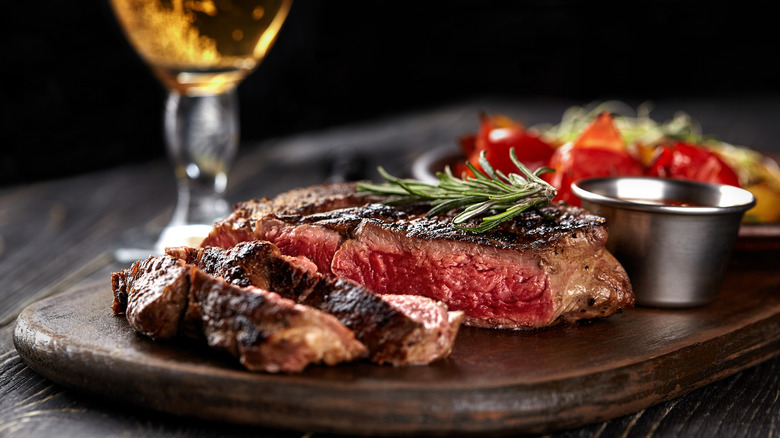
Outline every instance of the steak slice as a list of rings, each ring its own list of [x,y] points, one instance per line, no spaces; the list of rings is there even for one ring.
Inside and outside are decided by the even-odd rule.
[[[111,274],[114,293],[114,314],[125,314],[131,327],[138,332],[156,339],[195,335],[205,339],[209,346],[233,354],[248,370],[271,372],[299,372],[312,362],[332,365],[365,357],[367,351],[365,346],[354,338],[354,334],[333,316],[256,287],[242,287],[231,284],[220,278],[210,276],[194,266],[174,257],[160,256],[136,262],[128,269]]]
[[[348,195],[357,188],[353,183],[294,190],[295,195],[283,194],[273,200],[254,200],[239,205],[233,214],[215,226],[202,245],[219,245],[225,234],[233,236],[230,244],[235,244],[236,230],[241,230],[246,240],[268,240],[276,244],[284,254],[309,257],[317,266],[319,271],[350,279],[379,294],[415,294],[441,301],[451,309],[465,312],[464,324],[479,327],[515,329],[533,329],[560,323],[607,316],[634,305],[634,297],[626,271],[605,248],[608,229],[604,219],[579,208],[557,203],[536,211],[526,212],[488,232],[477,234],[453,228],[449,216],[424,217],[427,206],[390,206],[372,203],[375,199]],[[290,199],[314,199],[321,196],[322,202],[294,203]]]
[[[278,293],[282,296],[319,309],[333,315],[355,333],[356,338],[366,345],[371,361],[378,363],[388,363],[393,365],[426,364],[447,356],[451,351],[463,316],[462,312],[449,312],[446,306],[439,302],[420,296],[390,297],[384,298],[351,281],[321,274],[308,259],[282,255],[278,247],[270,242],[260,240],[240,243],[227,250],[215,247],[197,248],[179,247],[167,249],[167,253],[194,265],[213,276],[218,276],[235,285],[246,286],[252,285]]]
[[[165,339],[175,337],[179,334],[182,321],[188,305],[190,286],[191,267],[179,260],[169,257],[151,257],[145,260],[136,262],[128,269],[113,273],[111,277],[114,299],[112,309],[115,315],[125,315],[131,327],[139,333],[157,339]]]

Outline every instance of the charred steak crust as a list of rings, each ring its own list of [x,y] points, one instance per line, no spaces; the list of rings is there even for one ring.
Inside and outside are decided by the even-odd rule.
[[[242,286],[251,285],[276,292],[301,304],[311,306],[334,316],[355,333],[356,338],[365,344],[373,362],[397,365],[426,363],[447,356],[451,350],[460,322],[458,316],[444,322],[436,329],[426,329],[424,319],[416,321],[382,298],[354,282],[319,273],[308,261],[282,255],[277,246],[267,241],[241,242],[228,250],[214,247],[196,248],[168,248],[167,253],[193,264],[212,276],[223,277],[227,282]],[[413,297],[417,305],[423,308],[434,308],[438,304]],[[428,343],[423,356],[413,354],[422,347],[410,348],[411,343]],[[437,335],[422,335],[420,333],[436,331]]]
[[[283,193],[273,199],[271,203],[272,213],[288,215],[294,214],[305,215],[363,205],[367,203],[370,197],[357,194],[357,183],[346,183],[342,184],[325,185],[296,189]]]
[[[355,339],[353,334],[332,316],[309,307],[299,305],[274,293],[255,288],[244,288],[229,284],[221,279],[210,276],[197,269],[192,269],[192,300],[199,303],[200,315],[206,337],[210,346],[228,351],[250,370],[272,372],[301,372],[308,364],[321,362],[330,365],[365,357],[366,347]]]
[[[581,238],[604,244],[607,237],[606,221],[579,208],[561,204],[556,204],[537,211],[525,212],[515,220],[501,223],[498,227],[483,233],[473,233],[453,227],[448,216],[427,217],[419,214],[416,207],[410,212],[396,211],[390,220],[377,212],[386,210],[387,206],[368,205],[366,209],[375,213],[361,219],[401,234],[407,237],[431,240],[450,240],[503,249],[524,251],[533,250],[540,250],[557,246],[565,246],[578,247],[569,240]],[[319,221],[322,226],[332,228],[331,222]],[[356,225],[362,221],[353,221]],[[354,236],[354,227],[350,234]]]
[[[183,336],[202,338],[213,348],[226,351],[235,356],[248,370],[272,372],[299,372],[309,364],[322,362],[331,365],[364,357],[367,353],[366,347],[355,338],[353,333],[333,316],[256,287],[242,287],[231,284],[221,278],[210,276],[185,260],[165,255],[135,262],[131,268],[112,274],[112,285],[115,298],[113,308],[115,314],[124,314],[132,328],[138,332],[155,339],[162,339]]]
[[[187,309],[187,297],[190,287],[190,269],[183,261],[168,257],[161,258],[149,257],[148,259],[136,262],[128,269],[112,274],[112,288],[114,292],[113,313],[120,315],[125,315],[131,326],[137,331],[147,336],[158,339],[174,338],[179,332],[179,326]]]
[[[251,227],[252,233],[246,240],[268,240],[277,244],[284,254],[309,257],[322,272],[353,280],[379,294],[417,294],[443,301],[450,309],[466,311],[465,324],[480,327],[528,329],[612,314],[634,305],[633,293],[625,271],[605,248],[608,230],[604,219],[579,208],[560,203],[523,214],[486,233],[475,234],[452,227],[448,217],[424,217],[425,209],[421,205],[391,206],[374,203],[375,199],[348,195],[356,189],[352,183],[295,190],[269,201],[250,201],[239,206],[236,212],[214,229],[202,245],[219,244],[223,234],[237,226]],[[289,199],[309,199],[308,203],[293,203]],[[333,197],[340,199],[337,203],[330,202]]]

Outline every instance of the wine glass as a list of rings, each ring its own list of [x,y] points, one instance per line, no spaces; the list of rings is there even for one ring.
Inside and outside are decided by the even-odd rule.
[[[164,114],[164,127],[167,153],[174,167],[178,188],[178,198],[173,216],[158,238],[154,248],[142,249],[121,248],[114,253],[119,261],[129,261],[160,253],[168,246],[197,245],[210,230],[213,222],[229,214],[230,208],[223,195],[227,182],[227,173],[237,151],[239,131],[237,87],[241,80],[253,71],[268,51],[289,11],[292,0],[110,0],[115,14],[131,44],[168,90]]]

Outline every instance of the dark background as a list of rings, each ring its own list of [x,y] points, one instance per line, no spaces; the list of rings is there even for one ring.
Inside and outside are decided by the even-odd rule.
[[[580,100],[583,104],[598,99],[656,99],[685,96],[726,96],[777,93],[777,22],[762,3],[690,1],[613,2],[537,1],[331,1],[297,0],[268,58],[239,88],[241,103],[241,135],[244,142],[349,123],[486,95],[509,97],[548,96]],[[18,184],[163,157],[162,126],[163,89],[125,41],[105,0],[84,0],[76,3],[48,2],[12,2],[3,19],[0,113],[0,185]]]

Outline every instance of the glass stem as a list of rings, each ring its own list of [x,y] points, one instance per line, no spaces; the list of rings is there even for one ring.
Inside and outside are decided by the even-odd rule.
[[[223,195],[227,184],[227,172],[235,157],[238,148],[239,126],[237,91],[234,89],[224,93],[213,95],[191,96],[170,92],[166,103],[164,124],[167,150],[170,159],[173,163],[178,184],[178,199],[174,214],[169,226],[208,225],[230,214],[230,208]]]

